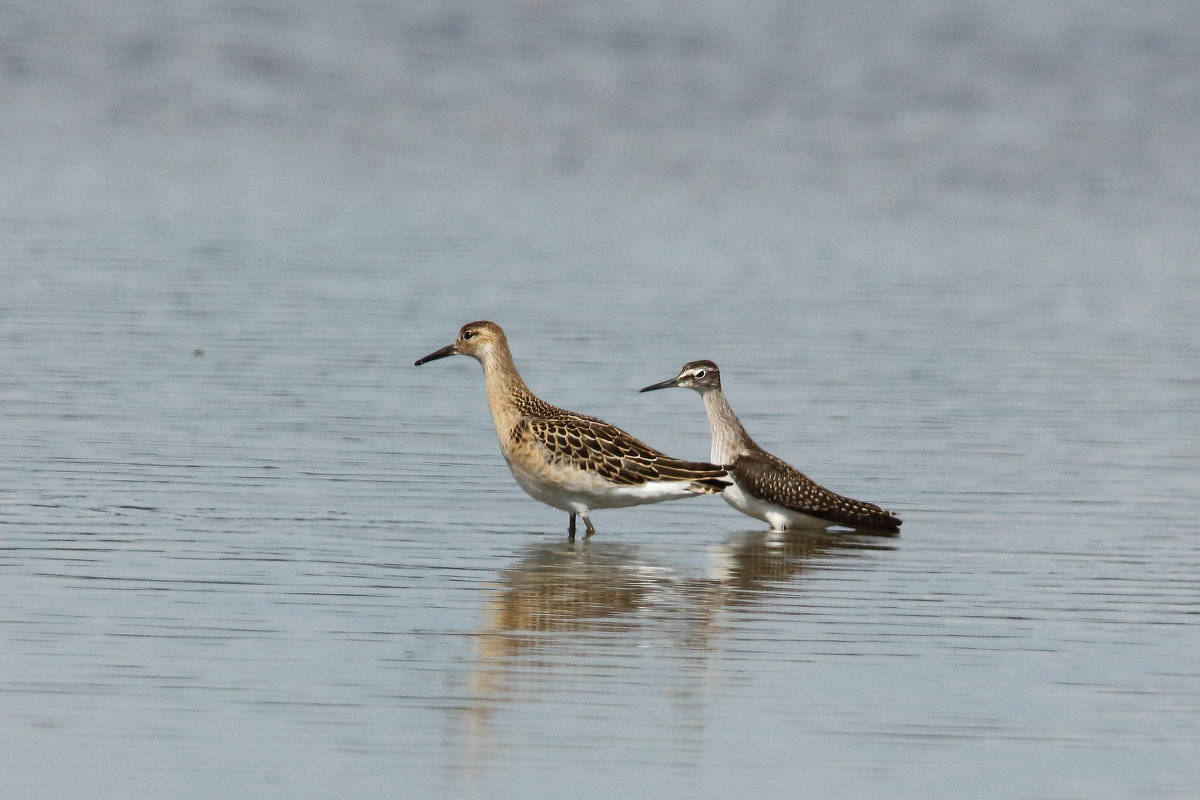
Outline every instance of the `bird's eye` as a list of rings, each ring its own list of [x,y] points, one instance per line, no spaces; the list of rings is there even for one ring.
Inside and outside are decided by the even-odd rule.
[[[698,379],[702,379],[706,376],[707,372],[705,369],[699,369],[694,373],[694,377]]]
[[[476,335],[476,331],[465,331],[462,335],[463,340],[468,340],[472,338]]]

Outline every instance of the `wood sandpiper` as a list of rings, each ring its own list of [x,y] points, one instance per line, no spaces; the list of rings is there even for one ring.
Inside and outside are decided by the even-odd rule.
[[[520,486],[535,499],[569,513],[568,538],[574,541],[577,515],[583,518],[588,538],[596,531],[588,515],[592,509],[635,506],[703,494],[718,494],[732,484],[725,469],[714,464],[674,459],[652,448],[622,430],[596,418],[560,409],[541,400],[530,391],[516,369],[503,329],[489,321],[477,321],[463,326],[456,341],[416,361],[416,365],[453,355],[467,355],[476,359],[483,368],[489,407],[503,456]]]
[[[671,387],[689,388],[698,392],[704,401],[711,429],[711,461],[726,466],[735,483],[723,492],[724,499],[738,511],[768,522],[776,532],[792,528],[824,529],[835,525],[888,533],[898,533],[902,521],[897,515],[873,504],[844,497],[819,485],[784,461],[762,449],[749,436],[729,405],[722,391],[720,373],[716,364],[706,359],[685,364],[676,377],[640,389],[644,392]]]

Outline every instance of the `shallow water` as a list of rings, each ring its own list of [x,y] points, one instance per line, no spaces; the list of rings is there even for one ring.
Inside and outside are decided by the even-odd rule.
[[[0,270],[0,478],[0,780],[13,797],[212,797],[214,792],[293,797],[729,796],[1126,798],[1193,797],[1200,788],[1197,667],[1200,331],[1196,325],[1200,23],[1189,3],[1017,5],[1011,13],[956,2],[814,10],[787,4],[616,4],[229,6],[197,2],[134,5],[124,15],[63,1],[4,11]],[[504,324],[526,381],[546,400],[609,420],[675,455],[702,458],[709,448],[702,405],[692,392],[636,393],[696,357],[718,361],[731,403],[757,441],[832,488],[903,513],[902,537],[770,535],[713,497],[595,513],[596,538],[567,544],[564,515],[524,497],[504,468],[486,412],[478,366],[466,358],[410,366],[476,317]]]

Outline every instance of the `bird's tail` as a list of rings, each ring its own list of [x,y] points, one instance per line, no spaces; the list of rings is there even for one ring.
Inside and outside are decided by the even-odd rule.
[[[660,474],[665,478],[672,478],[690,481],[692,490],[698,493],[713,494],[719,494],[734,483],[725,467],[705,462],[695,462],[674,460],[666,464],[657,464]]]
[[[715,494],[719,494],[732,485],[732,480],[727,477],[718,477],[704,478],[699,480],[693,481],[691,485],[692,489],[698,493]]]

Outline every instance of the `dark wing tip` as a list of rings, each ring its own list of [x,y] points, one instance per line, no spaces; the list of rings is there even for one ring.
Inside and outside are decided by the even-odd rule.
[[[859,532],[898,537],[903,520],[891,512],[881,509],[879,514],[868,521],[854,526]]]
[[[724,477],[716,477],[704,478],[694,481],[692,485],[700,492],[708,494],[719,494],[734,483],[728,476]]]

